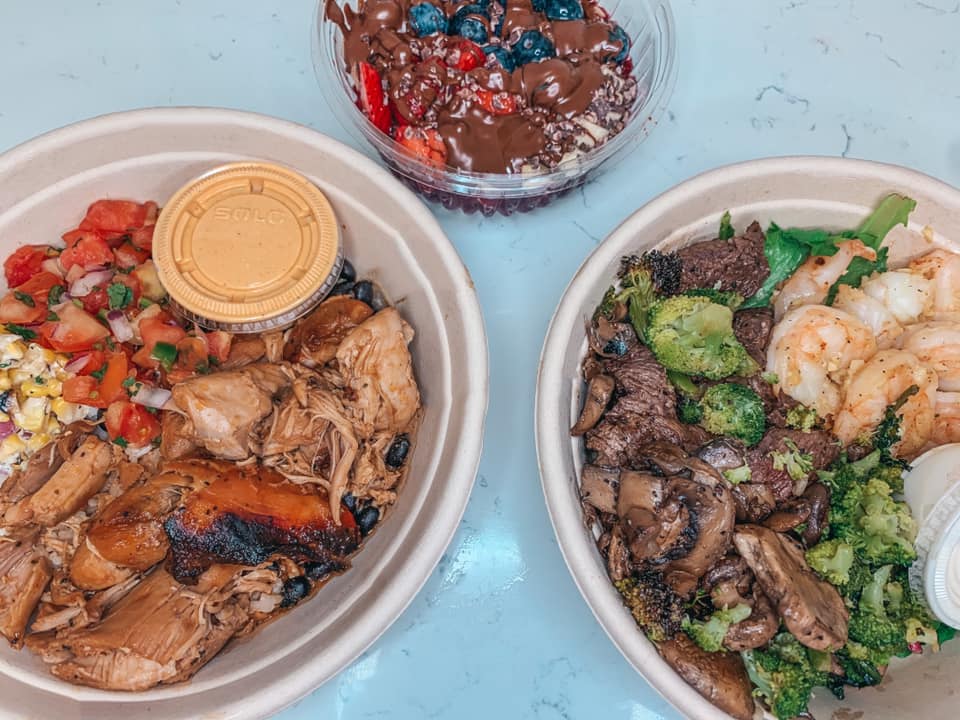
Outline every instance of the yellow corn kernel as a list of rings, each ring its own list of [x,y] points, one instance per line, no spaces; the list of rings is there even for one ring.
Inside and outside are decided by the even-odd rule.
[[[39,450],[51,441],[51,436],[43,431],[32,435],[26,442],[26,448],[28,452],[33,453]]]
[[[82,409],[80,405],[66,401],[60,396],[51,400],[51,408],[57,419],[64,424],[68,424],[84,418],[86,414]]]
[[[34,398],[47,396],[48,390],[46,384],[39,384],[33,380],[26,380],[20,384],[19,391],[22,397],[29,397]]]
[[[30,432],[39,432],[43,429],[47,413],[48,402],[46,398],[38,397],[28,397],[20,404],[20,412],[14,416],[14,423],[21,428]]]
[[[6,413],[0,412],[0,422],[9,422],[10,420],[10,416]]]
[[[7,461],[19,455],[25,449],[25,442],[16,434],[11,434],[4,439],[0,444],[0,461]]]
[[[9,372],[6,370],[2,370],[0,373],[0,391],[6,391],[11,389],[13,385]]]
[[[48,364],[52,363],[57,359],[57,354],[53,351],[47,348],[41,348],[41,354],[44,360]]]
[[[4,361],[19,360],[23,358],[26,351],[26,345],[21,340],[16,340],[7,345],[2,354],[2,360]]]
[[[60,353],[55,355],[54,361],[59,364],[64,366],[70,363],[70,359],[67,355]]]
[[[29,381],[34,377],[31,373],[20,368],[14,368],[9,371],[11,380],[13,384],[19,386],[24,383]]]
[[[50,435],[55,435],[59,433],[61,429],[61,426],[54,414],[48,415],[45,423],[44,432]]]
[[[51,398],[56,397],[62,394],[62,382],[58,379],[54,377],[47,378],[44,386],[46,389],[46,395]]]

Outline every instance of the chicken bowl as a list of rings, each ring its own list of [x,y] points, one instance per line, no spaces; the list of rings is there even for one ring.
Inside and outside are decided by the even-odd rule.
[[[0,425],[3,590],[0,612],[0,685],[6,698],[0,717],[63,716],[119,717],[149,712],[167,718],[264,718],[303,696],[348,665],[396,619],[434,569],[463,512],[479,460],[487,392],[486,346],[479,308],[470,278],[442,231],[418,200],[375,165],[316,132],[271,118],[229,111],[186,108],[138,111],[98,118],[48,134],[0,156],[0,248],[4,257],[3,414]],[[228,163],[268,161],[300,173],[321,190],[337,218],[342,253],[336,256],[329,298],[287,328],[241,336],[182,320],[158,278],[151,254],[158,209],[188,182]]]
[[[640,675],[690,718],[840,717],[896,718],[922,712],[944,718],[951,711],[953,677],[960,665],[954,629],[933,615],[915,578],[925,556],[917,531],[925,510],[903,502],[904,469],[929,448],[953,443],[954,360],[944,360],[955,318],[952,267],[960,262],[960,192],[910,170],[866,162],[815,158],[782,158],[740,164],[704,174],[669,191],[638,211],[600,245],[572,280],[555,314],[542,354],[536,409],[538,454],[546,502],[569,570],[603,628]]]

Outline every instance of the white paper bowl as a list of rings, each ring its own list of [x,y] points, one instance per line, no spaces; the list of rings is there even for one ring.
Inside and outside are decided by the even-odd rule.
[[[185,108],[145,110],[102,117],[47,134],[0,156],[0,255],[6,257],[18,244],[51,242],[78,223],[89,203],[102,196],[165,201],[180,185],[217,164],[246,159],[264,159],[284,164],[310,177],[327,195],[341,222],[346,253],[361,275],[376,278],[418,332],[411,349],[426,411],[406,484],[395,507],[360,552],[349,572],[329,582],[313,597],[255,635],[229,647],[187,683],[134,694],[79,688],[55,679],[31,652],[0,648],[0,718],[91,718],[117,720],[131,717],[240,719],[266,717],[305,695],[355,660],[404,610],[433,570],[458,525],[472,486],[480,456],[488,379],[485,333],[473,284],[457,253],[425,206],[376,164],[352,150],[307,128],[267,117],[233,111]]]
[[[568,435],[581,403],[580,363],[586,352],[585,328],[596,306],[615,277],[621,256],[664,244],[671,246],[714,237],[722,213],[729,209],[738,230],[756,218],[764,227],[773,218],[782,226],[855,227],[884,196],[894,191],[908,194],[919,201],[910,226],[917,231],[927,224],[933,228],[937,244],[960,240],[960,191],[922,174],[889,165],[850,160],[819,158],[774,158],[725,167],[700,175],[666,192],[633,214],[597,247],[572,279],[554,315],[543,349],[537,389],[536,430],[539,463],[544,493],[559,544],[574,580],[601,625],[625,657],[650,684],[685,715],[700,720],[727,717],[692,689],[666,664],[636,626],[610,582],[590,530],[584,526],[578,493],[579,471],[583,462],[582,441]],[[937,719],[955,714],[954,692],[960,685],[960,640],[955,640],[939,655],[897,663],[880,688],[849,692],[843,706],[864,712],[869,720],[893,720],[921,715]],[[816,717],[826,718],[840,705],[822,690],[810,708]],[[890,257],[906,251],[907,236]],[[919,235],[904,233],[922,244]]]

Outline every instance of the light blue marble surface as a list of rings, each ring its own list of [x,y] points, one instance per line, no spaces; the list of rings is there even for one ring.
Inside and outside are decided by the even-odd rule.
[[[281,720],[391,718],[398,720],[500,718],[674,718],[678,716],[623,660],[594,620],[566,571],[545,512],[537,473],[532,424],[535,371],[541,343],[555,303],[586,253],[628,214],[655,195],[695,173],[728,162],[779,154],[843,155],[905,164],[960,186],[960,2],[956,0],[674,0],[680,47],[678,84],[667,118],[640,150],[587,188],[531,216],[485,219],[437,211],[443,225],[471,269],[483,304],[490,344],[492,392],[484,455],[475,491],[461,527],[436,572],[404,615],[363,658],[314,694],[278,716]],[[216,105],[252,110],[300,122],[347,141],[348,137],[327,112],[310,67],[308,30],[314,6],[311,0],[0,0],[0,151],[44,131],[97,114],[152,105]]]

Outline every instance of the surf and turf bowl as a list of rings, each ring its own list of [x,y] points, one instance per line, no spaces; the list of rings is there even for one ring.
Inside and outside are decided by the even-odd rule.
[[[222,110],[161,109],[106,116],[55,131],[0,156],[0,235],[5,256],[24,243],[46,243],[80,221],[84,207],[97,198],[155,198],[164,203],[179,187],[212,168],[240,160],[266,160],[298,170],[321,189],[337,213],[345,252],[354,256],[357,273],[375,281],[418,332],[413,344],[430,350],[412,353],[423,401],[424,440],[411,452],[408,479],[396,504],[345,574],[324,585],[312,599],[271,623],[267,630],[226,649],[188,683],[135,693],[119,693],[74,686],[50,676],[37,657],[5,647],[0,652],[0,683],[6,695],[1,717],[88,715],[107,718],[150,712],[167,717],[193,718],[215,713],[238,718],[266,717],[307,694],[349,664],[395,620],[430,574],[454,532],[469,495],[479,458],[487,393],[487,360],[482,318],[469,275],[436,222],[417,199],[373,163],[328,138],[299,126],[262,116]],[[375,254],[360,249],[370,237],[378,238]],[[376,203],[367,202],[375,188]]]
[[[741,231],[756,219],[765,228],[773,220],[783,227],[843,229],[858,226],[889,193],[904,193],[918,201],[910,220],[909,231],[920,252],[932,245],[955,249],[960,226],[957,220],[960,196],[953,187],[904,168],[865,162],[819,158],[777,158],[721,168],[681,184],[640,209],[607,238],[585,262],[568,286],[549,329],[541,360],[536,409],[538,456],[546,501],[563,554],[579,589],[605,631],[638,672],[681,712],[692,718],[716,718],[720,711],[667,665],[636,623],[609,578],[606,563],[597,548],[596,528],[584,523],[579,481],[585,461],[583,440],[569,435],[585,398],[581,364],[588,351],[587,330],[596,309],[617,273],[623,256],[637,255],[654,248],[671,250],[715,237],[725,210],[731,213],[733,226]],[[957,647],[947,642],[938,656],[893,661],[882,689],[850,690],[841,704],[824,691],[817,692],[809,708],[816,717],[828,717],[839,705],[872,718],[898,718],[922,708],[934,716],[949,714],[951,703],[951,678],[960,664]]]

